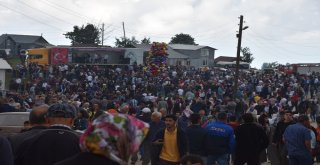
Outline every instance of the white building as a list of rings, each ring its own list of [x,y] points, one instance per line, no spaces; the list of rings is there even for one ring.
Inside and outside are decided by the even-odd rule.
[[[171,65],[192,66],[196,68],[197,68],[209,66],[214,66],[214,62],[215,52],[217,49],[207,46],[196,45],[176,44],[168,44],[168,48],[167,52],[168,54],[167,65]],[[151,48],[152,44],[135,44],[134,47],[143,49],[145,52],[149,52]],[[146,56],[149,53],[145,53]]]
[[[6,80],[6,75],[5,77],[6,70],[11,69],[12,69],[11,67],[7,62],[7,61],[1,58],[0,59],[0,90],[2,90],[0,91],[5,90],[5,86],[6,82],[5,84]]]

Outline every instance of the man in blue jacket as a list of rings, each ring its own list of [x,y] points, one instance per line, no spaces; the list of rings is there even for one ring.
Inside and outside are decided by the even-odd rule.
[[[206,127],[206,129],[208,133],[206,137],[205,143],[206,151],[208,155],[207,161],[207,165],[212,165],[215,161],[217,165],[222,165],[229,164],[229,154],[233,152],[235,145],[235,136],[232,127],[227,124],[227,114],[224,112],[219,112],[217,116],[217,121],[215,122],[209,123]]]

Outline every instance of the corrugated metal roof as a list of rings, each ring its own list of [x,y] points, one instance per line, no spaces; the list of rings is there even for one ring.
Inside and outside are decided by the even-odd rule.
[[[194,45],[179,44],[169,44],[168,46],[172,48],[173,49],[188,50],[197,50],[202,48],[206,46]]]
[[[7,62],[7,61],[1,58],[0,59],[0,69],[13,69],[11,67]]]
[[[149,51],[151,48],[151,44],[134,44],[133,46],[137,48],[140,48],[144,50],[145,51]]]
[[[33,43],[37,41],[41,36],[37,36],[25,35],[10,35],[12,34],[8,35],[9,36],[16,42],[19,43]]]
[[[185,55],[173,50],[171,47],[168,47],[168,51],[167,51],[169,55],[168,58],[183,59],[181,58],[186,59],[191,58],[189,56]]]
[[[232,62],[236,60],[237,58],[236,57],[224,56],[220,56],[215,59],[213,60],[216,62],[222,61],[225,62]]]
[[[169,55],[168,58],[174,58],[179,59],[183,58],[185,59],[190,58],[189,56],[182,54],[176,51],[169,46],[168,45],[168,49],[167,51]],[[144,50],[145,51],[150,51],[151,47],[151,44],[135,44],[134,46],[138,48],[140,48]]]
[[[9,37],[13,39],[16,43],[34,43],[42,37],[40,36],[30,35],[26,35],[10,34],[2,34],[0,37],[0,43],[2,43],[5,39],[6,37],[10,38]],[[47,42],[45,39],[43,40]]]

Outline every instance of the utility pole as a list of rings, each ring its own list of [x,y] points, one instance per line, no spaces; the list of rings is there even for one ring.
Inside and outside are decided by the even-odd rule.
[[[237,33],[238,41],[237,50],[236,65],[235,80],[233,92],[234,100],[238,89],[239,70],[240,58],[241,42],[242,37],[242,33],[243,27],[242,29],[243,23],[243,17],[241,14],[240,16],[239,33],[238,35]]]
[[[124,36],[125,46],[127,44],[126,39],[125,29],[124,22],[122,22],[123,30]]]
[[[4,47],[5,50],[7,47],[7,40],[8,36],[9,35],[5,34]]]
[[[101,38],[102,47],[104,44],[104,30],[105,32],[104,26],[104,22],[102,25],[101,31],[101,35],[102,39]]]

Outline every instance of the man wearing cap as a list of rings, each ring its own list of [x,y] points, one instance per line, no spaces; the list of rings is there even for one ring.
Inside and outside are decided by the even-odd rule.
[[[138,119],[147,123],[149,123],[151,119],[151,112],[150,108],[144,107],[146,108],[144,108],[140,111],[142,112],[141,115],[140,115],[137,117]],[[138,157],[137,153],[135,154],[133,154],[131,158],[131,165],[133,165],[138,161]],[[145,153],[143,152],[141,156],[142,156],[142,158]],[[125,105],[128,107],[128,104]],[[127,114],[126,112],[125,114]]]
[[[141,112],[141,116],[140,114],[137,118],[145,122],[149,123],[151,120],[151,112],[150,108],[146,107],[142,109]]]
[[[66,104],[54,104],[49,107],[48,112],[46,118],[49,128],[39,133],[31,138],[27,140],[23,143],[15,163],[17,165],[51,165],[57,162],[72,156],[80,152],[79,141],[79,135],[71,129],[76,114],[76,110],[72,105]]]

